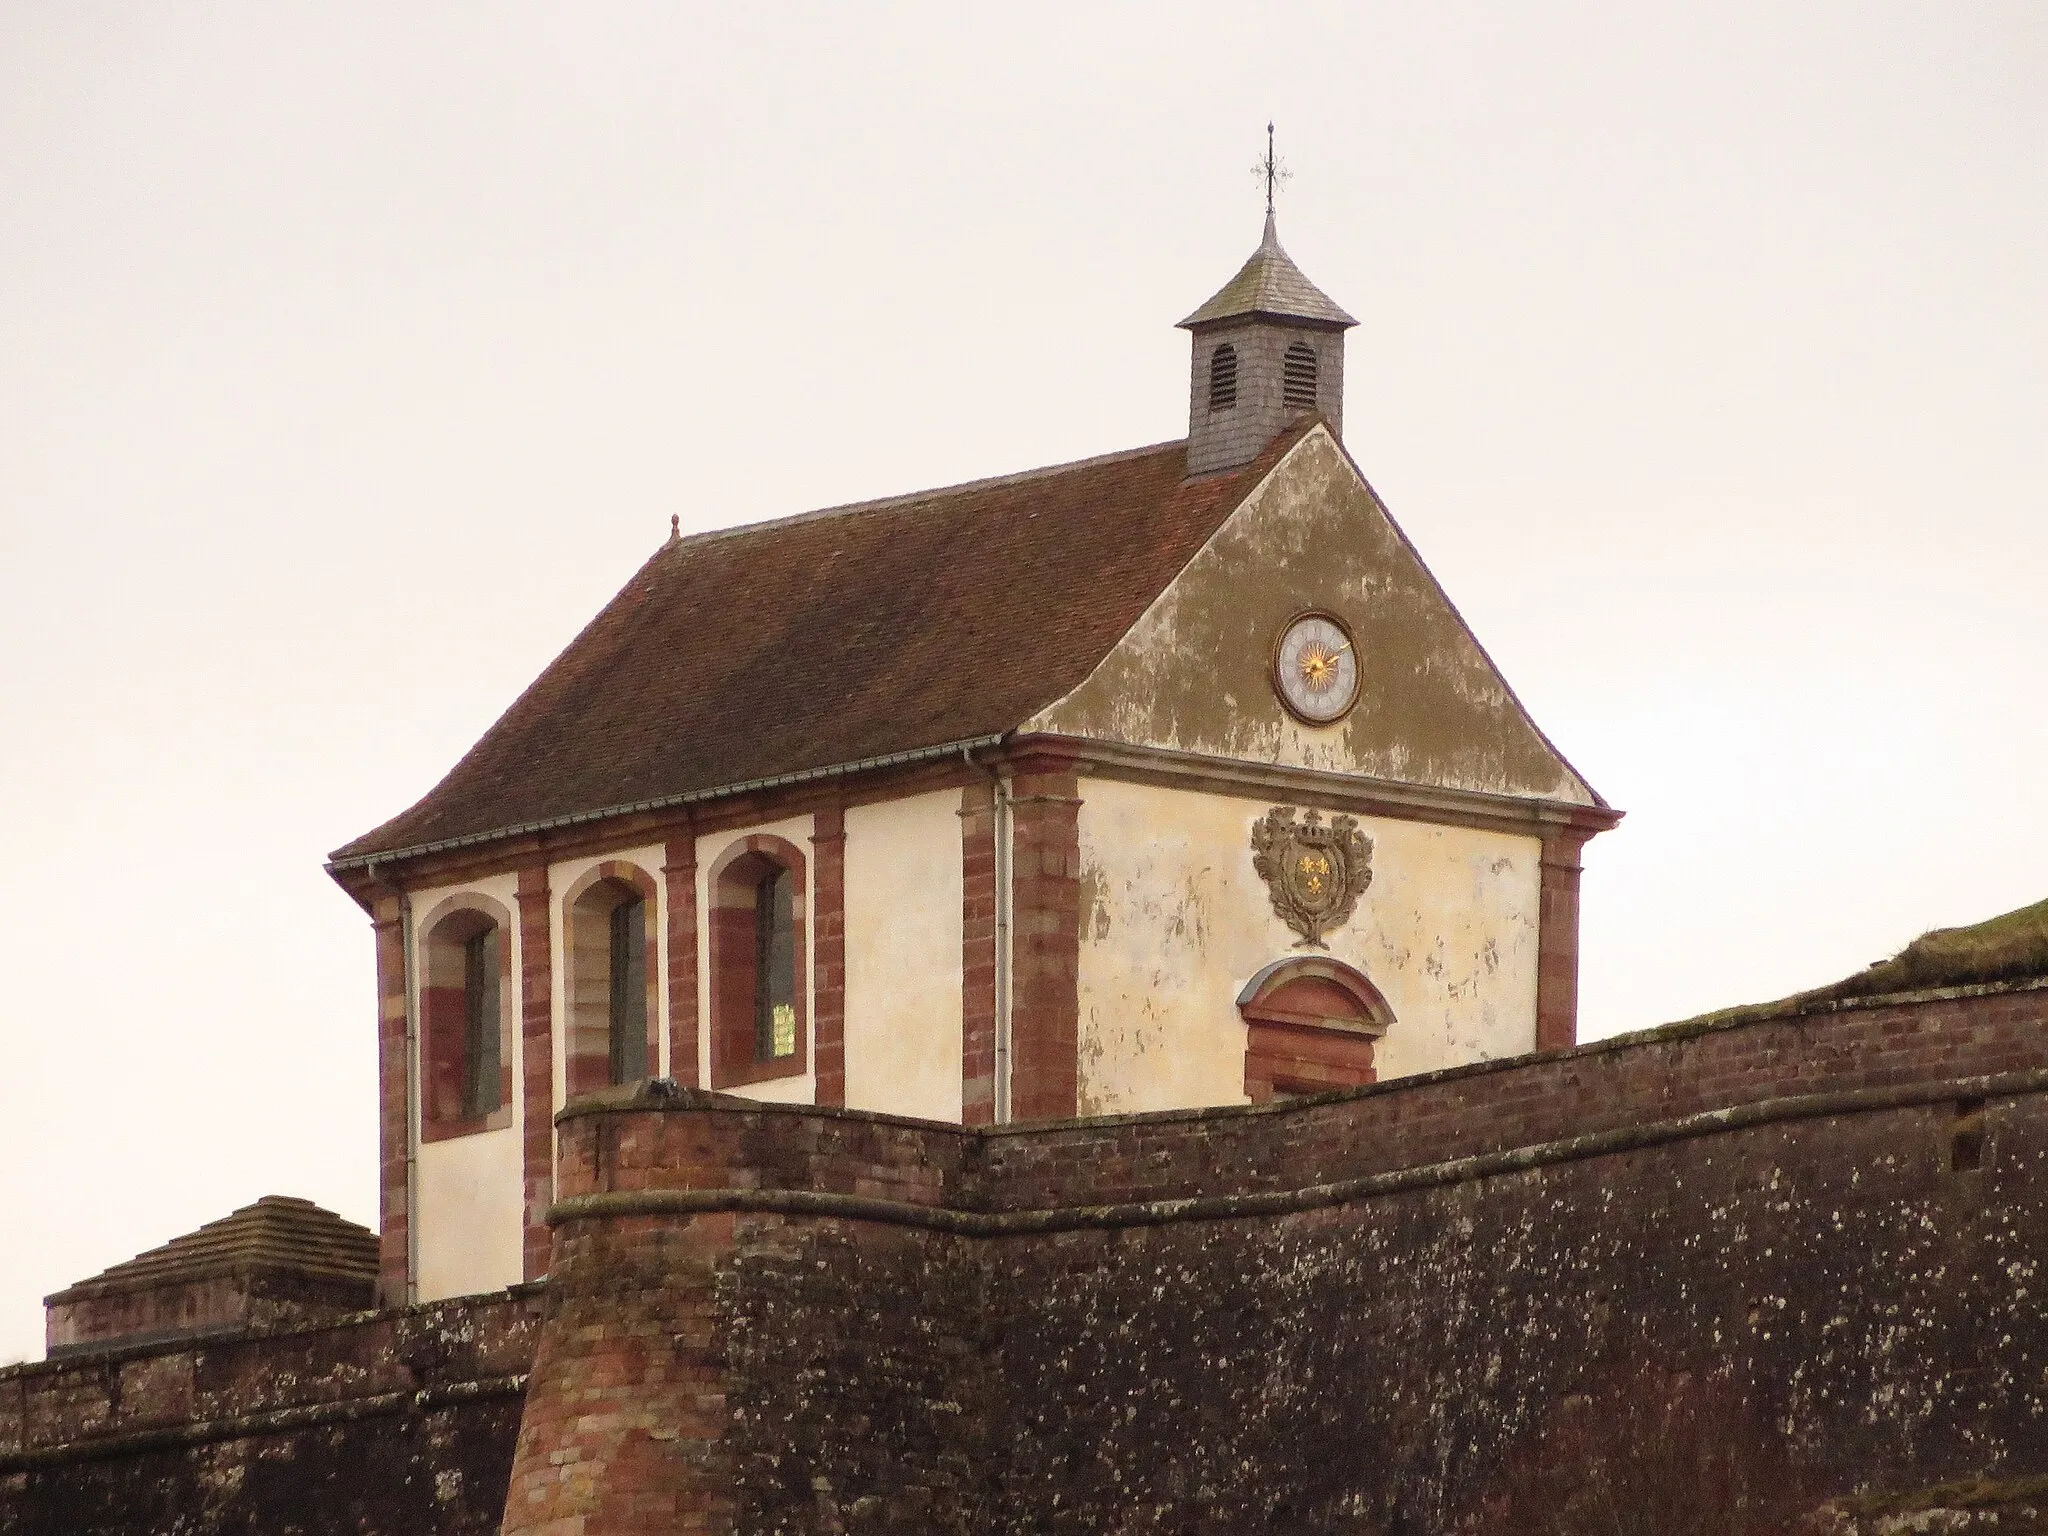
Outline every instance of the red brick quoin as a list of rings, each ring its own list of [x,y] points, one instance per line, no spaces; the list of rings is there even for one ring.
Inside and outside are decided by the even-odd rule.
[[[997,975],[997,878],[995,796],[990,783],[974,783],[963,789],[960,812],[962,844],[962,1084],[963,1124],[975,1126],[992,1124],[995,1113]]]
[[[1567,1048],[1576,1043],[1581,852],[1592,833],[1577,829],[1558,833],[1544,840],[1541,848],[1536,1048],[1542,1050]]]
[[[1080,935],[1080,799],[1077,775],[1071,771],[1020,771],[1012,783],[1012,901],[1011,1111],[1014,1119],[1022,1121],[1073,1117],[1078,1111],[1078,994]]]
[[[843,808],[832,805],[815,813],[812,839],[815,882],[813,902],[815,921],[812,964],[815,1001],[815,1103],[837,1107],[845,1104],[845,841]]]
[[[550,887],[545,863],[526,866],[518,872],[517,899],[519,910],[521,970],[521,1082],[523,1117],[523,1275],[528,1281],[546,1275],[549,1260],[550,1234],[545,1218],[553,1200],[554,1136],[552,1120],[554,1085]]]
[[[667,901],[667,947],[669,1018],[669,1075],[688,1087],[699,1084],[699,975],[697,946],[696,839],[687,833],[666,843],[663,872]]]

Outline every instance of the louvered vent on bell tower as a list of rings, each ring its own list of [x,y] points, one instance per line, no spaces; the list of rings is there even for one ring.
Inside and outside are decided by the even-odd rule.
[[[1283,359],[1283,405],[1287,410],[1313,409],[1317,401],[1317,361],[1314,351],[1304,344],[1296,343],[1287,347]]]
[[[1209,410],[1214,411],[1232,408],[1236,405],[1238,384],[1238,363],[1236,348],[1227,342],[1216,348],[1210,357],[1209,376]]]
[[[1187,468],[1192,475],[1246,464],[1303,412],[1317,412],[1336,432],[1342,429],[1344,331],[1356,323],[1303,276],[1281,247],[1269,212],[1263,242],[1234,280],[1180,325],[1193,333]]]

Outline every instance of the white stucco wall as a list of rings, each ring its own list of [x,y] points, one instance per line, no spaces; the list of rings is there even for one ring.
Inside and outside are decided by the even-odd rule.
[[[518,1282],[522,1276],[522,1236],[520,1226],[522,1138],[517,1125],[429,1143],[420,1148],[419,1174],[418,1293],[420,1301],[496,1290]]]
[[[774,835],[794,845],[805,858],[805,953],[798,968],[806,986],[806,1072],[798,1075],[720,1090],[766,1102],[815,1103],[815,982],[812,958],[815,952],[815,850],[813,846],[814,818],[806,815],[754,826],[736,828],[697,838],[697,894],[699,921],[697,925],[699,992],[699,1082],[709,1083],[711,1061],[709,923],[706,919],[711,910],[709,884],[711,868],[730,846],[752,835]]]
[[[845,1062],[847,1106],[959,1122],[962,1112],[962,849],[959,790],[947,790],[849,809],[846,815],[845,942],[846,974]]]
[[[1311,952],[1294,948],[1298,935],[1273,914],[1266,887],[1252,867],[1251,828],[1272,803],[1089,778],[1083,782],[1079,824],[1082,868],[1079,1025],[1081,1114],[1116,1113],[1243,1101],[1245,1030],[1234,1002],[1244,983],[1274,959]],[[1537,838],[1362,817],[1359,826],[1373,840],[1373,880],[1348,922],[1327,935],[1330,954],[1363,971],[1384,993],[1398,1020],[1375,1049],[1380,1079],[1528,1051],[1534,1044],[1540,873]]]
[[[504,909],[510,953],[507,1005],[511,1010],[511,1123],[503,1128],[420,1144],[419,1105],[414,1106],[410,1135],[415,1149],[417,1289],[421,1301],[496,1290],[520,1281],[523,1274],[521,1219],[523,1197],[521,1076],[518,983],[521,967],[516,875],[509,874],[412,893],[412,909],[420,929],[415,947],[423,952],[426,926],[446,898],[462,893],[482,894]],[[413,1018],[422,1018],[418,988],[425,964],[413,968]],[[415,1062],[415,1083],[422,1080]]]

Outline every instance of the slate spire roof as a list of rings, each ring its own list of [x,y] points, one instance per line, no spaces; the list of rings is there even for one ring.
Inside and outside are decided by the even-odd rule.
[[[1230,282],[1177,326],[1193,330],[1229,319],[1254,316],[1301,321],[1340,329],[1353,326],[1358,322],[1307,279],[1279,243],[1274,214],[1268,209],[1261,244]]]
[[[1080,684],[1266,474],[1317,422],[1309,417],[1279,435],[1255,461],[1227,473],[1188,478],[1183,440],[1030,472],[690,537],[671,537],[433,790],[412,808],[332,854],[337,867],[469,843],[864,766],[912,760],[999,739]]]

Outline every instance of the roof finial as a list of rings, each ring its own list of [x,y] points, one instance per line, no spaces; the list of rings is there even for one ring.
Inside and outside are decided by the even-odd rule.
[[[671,520],[670,542],[675,542],[680,540],[679,525],[679,514],[672,513]]]
[[[1274,122],[1268,121],[1268,146],[1265,156],[1253,166],[1253,175],[1263,177],[1265,183],[1266,209],[1269,227],[1274,217],[1276,192],[1279,186],[1291,178],[1291,171],[1277,158],[1274,141]]]

